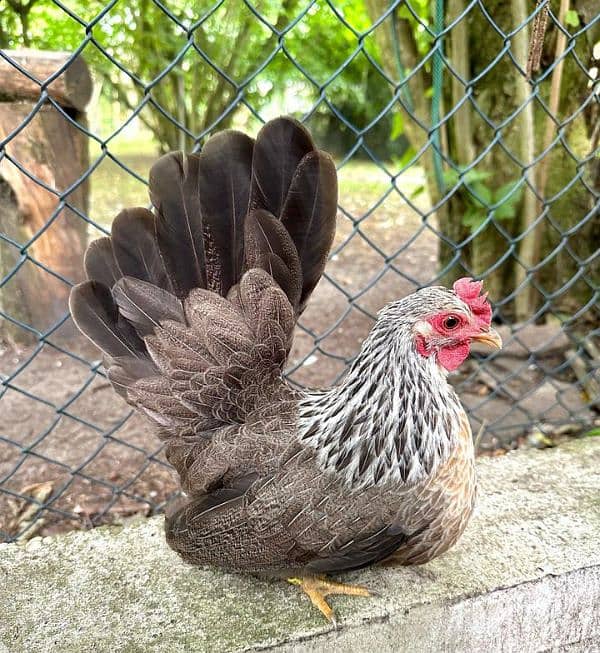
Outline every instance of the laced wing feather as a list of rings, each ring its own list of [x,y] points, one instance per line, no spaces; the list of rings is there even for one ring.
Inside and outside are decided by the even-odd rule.
[[[196,304],[193,310],[194,314],[194,326],[197,337],[202,340],[202,345],[219,364],[226,364],[234,354],[250,350],[253,345],[254,336],[240,313],[233,311],[224,312],[214,303],[208,300]]]
[[[239,284],[232,288],[228,296],[228,300],[235,304],[248,318],[250,324],[256,323],[258,315],[258,307],[260,298],[264,290],[273,286],[273,277],[266,271],[255,267],[244,274]]]
[[[276,283],[261,270],[250,270],[244,274],[238,287],[239,301],[238,306],[208,290],[196,289],[183,304],[188,326],[168,321],[162,323],[145,342],[152,359],[168,384],[149,385],[140,380],[131,387],[132,400],[155,411],[159,405],[166,415],[171,415],[179,421],[189,419],[188,410],[196,414],[190,423],[195,432],[205,431],[218,425],[243,423],[247,416],[261,402],[268,398],[271,386],[280,376],[290,347],[295,320],[294,311],[286,296]],[[186,411],[176,412],[172,400],[177,400]],[[252,307],[246,313],[244,306]]]
[[[361,534],[349,542],[330,550],[323,551],[306,565],[306,569],[314,573],[339,573],[364,568],[386,559],[404,543],[409,539],[410,535],[395,526],[389,526],[374,533]]]
[[[256,312],[256,337],[258,341],[266,344],[273,342],[278,346],[273,352],[273,360],[283,366],[292,343],[293,330],[295,325],[295,316],[289,301],[283,292],[278,288],[274,286],[264,290],[259,300]],[[283,358],[277,353],[283,350]]]
[[[135,329],[142,337],[151,334],[165,320],[172,320],[185,323],[185,318],[181,302],[173,295],[164,289],[141,280],[130,277],[123,277],[115,285],[112,291],[113,297],[123,318],[134,325]]]

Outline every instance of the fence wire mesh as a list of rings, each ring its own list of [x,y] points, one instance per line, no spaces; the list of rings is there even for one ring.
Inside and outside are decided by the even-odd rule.
[[[272,1],[197,3],[194,10],[177,1],[137,0],[127,5],[40,0],[28,3],[40,11],[24,18],[19,3],[9,2],[0,23],[0,284],[1,300],[0,539],[11,541],[160,511],[177,489],[172,474],[147,426],[111,393],[96,353],[72,330],[66,302],[69,288],[82,277],[82,251],[88,241],[109,232],[111,219],[123,206],[145,204],[146,174],[159,149],[200,149],[206,137],[220,128],[236,127],[255,132],[264,121],[280,113],[294,113],[310,127],[321,146],[334,152],[340,177],[338,232],[326,274],[298,328],[287,375],[300,386],[333,383],[342,376],[381,305],[428,283],[448,283],[465,274],[485,279],[505,341],[504,352],[491,356],[477,350],[468,365],[451,377],[467,407],[482,451],[502,452],[524,441],[548,447],[559,434],[593,432],[598,419],[598,327],[600,140],[600,19],[592,3],[458,0]],[[24,44],[52,50],[51,29],[61,33],[64,53],[18,50]],[[33,36],[25,30],[38,20]]]

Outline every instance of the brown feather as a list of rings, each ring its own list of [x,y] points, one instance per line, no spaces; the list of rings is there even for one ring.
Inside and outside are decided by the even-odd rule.
[[[303,284],[300,305],[302,310],[323,273],[335,232],[337,205],[337,177],[334,163],[330,156],[323,152],[313,152],[306,155],[297,168],[288,192],[282,214],[282,221],[290,235],[297,249],[301,264]]]
[[[118,214],[113,223],[111,240],[115,259],[122,276],[129,276],[155,285],[168,290],[172,292],[172,287],[159,251],[156,239],[156,228],[154,215],[145,208],[134,208],[132,209],[125,209]]]
[[[202,149],[199,160],[198,183],[203,227],[206,237],[204,242],[207,271],[206,275],[209,288],[224,296],[232,285],[238,282],[242,272],[243,258],[243,223],[248,209],[253,149],[254,141],[241,132],[231,130],[220,133],[210,138]]]
[[[153,333],[155,328],[159,326],[161,322],[168,319],[184,323],[185,319],[182,304],[174,295],[159,287],[132,277],[123,277],[115,285],[112,291],[113,297],[123,318],[134,325],[135,329],[142,337],[149,334]]]
[[[145,357],[145,349],[144,344],[130,324],[119,319],[119,313],[108,288],[99,282],[93,281],[86,281],[74,287],[71,292],[69,304],[72,317],[78,328],[106,354],[112,357],[124,356]]]
[[[311,136],[307,129],[297,121],[289,117],[281,117],[268,122],[260,131],[256,140],[252,165],[252,183],[250,205],[251,209],[264,209],[279,218],[291,183],[297,167],[304,156],[315,149]]]
[[[97,281],[110,289],[122,275],[114,256],[112,246],[111,238],[104,237],[99,239],[92,241],[85,252],[84,261],[84,268],[88,279]]]
[[[293,306],[297,306],[300,296],[302,281],[302,275],[297,250],[288,232],[279,220],[265,210],[254,210],[248,214],[245,224],[245,265],[247,269],[254,268],[261,268],[268,272],[284,290]]]
[[[193,154],[185,156],[179,151],[162,156],[153,166],[150,172],[149,185],[150,198],[157,212],[156,221],[156,233],[159,250],[176,295],[181,298],[185,297],[193,288],[206,287],[204,238],[198,182],[199,166],[199,156]]]

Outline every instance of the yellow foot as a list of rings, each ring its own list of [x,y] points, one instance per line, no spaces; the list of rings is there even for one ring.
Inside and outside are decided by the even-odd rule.
[[[333,610],[327,602],[326,597],[332,594],[368,597],[373,596],[375,593],[362,586],[352,585],[335,582],[323,577],[307,576],[309,577],[291,578],[287,579],[289,583],[299,586],[307,595],[310,599],[313,605],[318,608],[325,617],[335,626],[337,626],[336,616]]]

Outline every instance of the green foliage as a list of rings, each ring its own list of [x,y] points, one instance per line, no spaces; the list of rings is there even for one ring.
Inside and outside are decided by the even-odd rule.
[[[569,26],[575,28],[579,27],[580,23],[579,15],[575,9],[571,9],[566,12],[565,17],[565,23]]]
[[[593,428],[585,433],[584,436],[587,437],[600,437],[600,427],[596,427],[598,428]]]
[[[393,99],[393,88],[369,61],[368,56],[376,60],[381,59],[373,34],[364,39],[362,52],[360,38],[371,26],[365,0],[336,0],[333,9],[327,2],[319,2],[312,6],[305,16],[285,37],[285,49],[313,81],[307,84],[287,57],[279,54],[264,73],[272,76],[273,84],[277,87],[287,79],[300,79],[295,85],[295,101],[307,112],[320,97],[325,97],[310,120],[310,127],[321,146],[343,156],[356,144],[357,132],[342,123],[347,122],[357,130],[367,129],[364,136],[365,144],[380,158],[387,158],[403,144],[391,143],[392,117],[387,109]],[[289,96],[284,105],[290,106]]]
[[[25,46],[41,49],[70,51],[75,49],[85,37],[85,27],[58,6],[49,0],[30,0],[26,3],[13,0],[6,0],[7,7],[0,11],[0,47],[4,49],[13,49]],[[90,20],[104,7],[103,3],[98,0],[73,0],[65,4],[69,9],[83,21]]]
[[[285,51],[277,53],[263,69],[263,64],[278,47],[278,37],[274,30],[282,30],[306,8],[302,0],[256,0],[252,5],[267,24],[263,24],[244,2],[225,2],[209,15],[211,4],[174,0],[164,3],[167,12],[151,0],[131,0],[114,4],[106,14],[100,15],[107,5],[106,0],[70,0],[64,3],[73,16],[49,0],[30,0],[23,15],[19,13],[17,0],[9,0],[8,10],[0,12],[0,47],[11,48],[26,46],[50,50],[75,50],[86,37],[86,24],[93,23],[89,31],[93,39],[82,52],[101,85],[103,102],[121,110],[116,124],[108,125],[101,136],[105,139],[141,103],[146,103],[138,117],[150,129],[163,150],[194,146],[196,138],[218,121],[220,127],[253,123],[251,111],[240,105],[228,113],[229,105],[241,96],[266,118],[282,111],[297,113],[307,112],[323,94],[331,105],[321,104],[312,121],[318,136],[329,137],[331,149],[346,151],[354,143],[356,132],[342,127],[330,108],[354,127],[366,130],[365,143],[377,146],[379,155],[385,155],[391,129],[391,117],[381,115],[393,97],[393,91],[361,51],[359,37],[371,26],[365,0],[338,0],[332,8],[326,1],[315,3],[285,36]],[[365,39],[365,51],[377,59],[377,47],[372,36]],[[182,125],[189,134],[185,139],[173,120]]]
[[[512,181],[503,184],[496,188],[493,183],[493,172],[475,169],[470,169],[466,171],[450,169],[444,173],[444,181],[448,188],[456,188],[456,192],[460,193],[466,207],[462,220],[462,224],[474,231],[491,215],[496,221],[510,220],[515,217],[522,194],[522,185],[520,180]]]
[[[96,38],[100,47],[129,73],[122,73],[105,55],[96,63],[114,101],[131,110],[148,97],[151,102],[139,115],[152,131],[165,150],[191,146],[195,138],[219,120],[235,97],[241,92],[259,109],[266,103],[265,96],[270,88],[260,84],[268,79],[252,79],[268,51],[276,47],[276,37],[271,29],[259,22],[244,3],[226,3],[205,19],[204,13],[183,0],[175,0],[169,3],[170,16],[150,0],[134,0],[125,6],[117,5],[107,21],[101,21],[102,28]],[[298,0],[281,3],[275,0],[260,0],[255,6],[270,24],[281,29],[296,9]],[[237,115],[232,112],[224,116],[220,123],[221,127],[229,126]],[[187,141],[182,143],[182,132],[173,120],[177,121],[189,134]]]
[[[396,112],[393,116],[392,121],[392,128],[390,136],[391,140],[395,140],[404,133],[404,114],[400,112]]]
[[[399,157],[394,157],[393,162],[395,164],[395,168],[399,170],[403,170],[407,168],[414,163],[417,152],[415,148],[412,145],[408,144],[402,155]],[[421,188],[425,191],[425,185]]]
[[[429,0],[410,0],[410,8],[404,2],[398,7],[397,16],[400,20],[407,20],[411,27],[411,32],[415,41],[419,54],[423,56],[428,53],[432,45],[433,39],[428,29],[432,29],[432,24],[433,20],[432,11],[434,7],[434,3]]]
[[[117,3],[101,16],[108,3],[104,0],[70,0],[66,5],[74,17],[49,0],[30,0],[25,23],[12,8],[0,13],[0,46],[6,48],[29,46],[41,49],[74,51],[86,37],[86,24],[97,19],[89,30],[94,40],[85,47],[83,54],[97,79],[101,82],[103,97],[122,108],[124,115],[128,115],[143,102],[147,103],[138,116],[165,150],[184,145],[190,148],[194,139],[181,143],[181,132],[170,119],[176,120],[192,135],[200,134],[219,118],[241,91],[253,106],[260,109],[268,103],[267,93],[272,89],[272,70],[254,79],[260,65],[277,44],[277,37],[273,30],[259,21],[243,2],[226,2],[207,17],[207,3],[190,3],[185,0],[171,0],[165,4],[170,15],[151,0],[133,0]],[[299,10],[300,0],[259,0],[253,4],[263,18],[276,29],[282,29]],[[230,124],[239,116],[231,111],[220,122],[221,128]],[[283,80],[280,91],[288,86]]]

